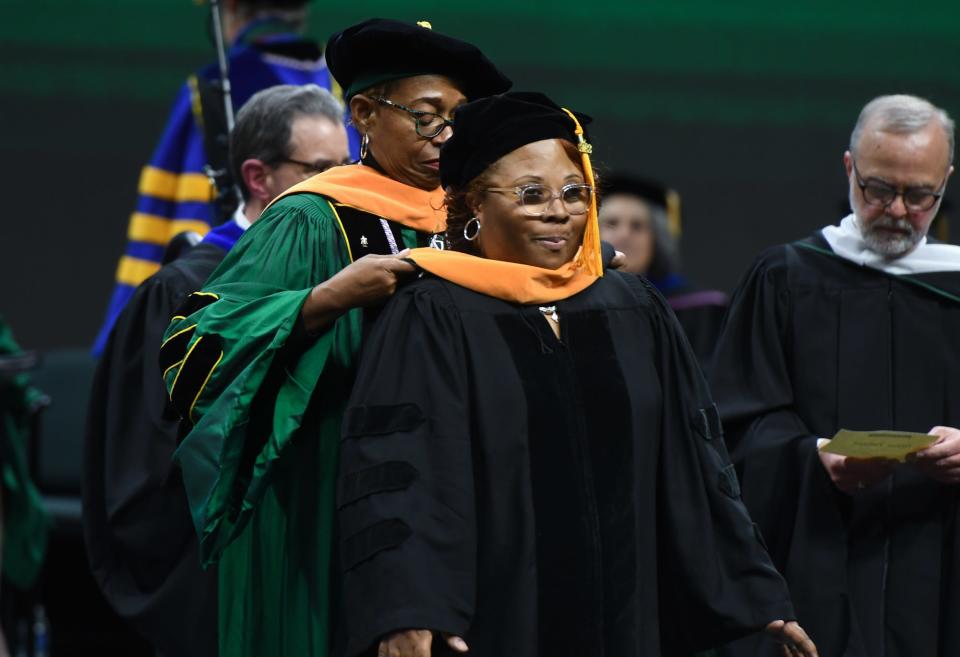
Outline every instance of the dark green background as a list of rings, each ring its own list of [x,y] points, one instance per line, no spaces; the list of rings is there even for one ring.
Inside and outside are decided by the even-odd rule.
[[[960,4],[953,2],[807,2],[788,4],[759,1],[543,2],[353,2],[337,4],[315,0],[309,31],[322,40],[333,30],[372,16],[433,21],[434,28],[478,43],[517,83],[516,88],[544,90],[563,103],[594,116],[595,159],[600,163],[663,179],[681,191],[684,202],[684,254],[687,271],[699,284],[731,289],[757,252],[772,244],[799,237],[839,217],[846,190],[840,159],[859,108],[875,94],[901,92],[925,95],[954,114],[960,111]],[[213,57],[206,35],[206,10],[187,0],[1,0],[0,25],[0,140],[7,205],[0,242],[0,307],[25,345],[43,348],[89,344],[104,311],[142,163],[149,156],[175,93],[187,74]]]

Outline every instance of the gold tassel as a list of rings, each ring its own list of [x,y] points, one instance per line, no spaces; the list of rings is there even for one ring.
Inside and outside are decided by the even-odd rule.
[[[575,124],[575,131],[578,141],[577,147],[581,155],[583,169],[587,184],[594,188],[589,209],[581,247],[577,257],[577,264],[585,273],[599,277],[603,277],[603,270],[598,218],[596,186],[590,158],[592,151],[592,145],[585,140],[583,128],[574,114],[565,108],[560,108],[568,114]]]
[[[671,188],[666,191],[666,203],[668,224],[667,226],[669,234],[676,240],[680,239],[682,234],[681,211],[681,202],[679,193]]]

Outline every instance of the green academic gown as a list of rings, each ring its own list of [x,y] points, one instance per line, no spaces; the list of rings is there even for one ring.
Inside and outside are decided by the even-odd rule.
[[[351,389],[357,355],[368,316],[354,308],[317,336],[307,336],[299,313],[312,288],[366,253],[383,253],[424,244],[430,234],[413,230],[379,216],[311,192],[287,196],[269,207],[232,250],[201,291],[192,295],[170,324],[160,356],[165,382],[184,420],[185,436],[174,458],[181,466],[204,564],[219,562],[219,632],[221,657],[324,656],[332,653],[335,603],[335,486],[342,413]],[[437,194],[416,191],[406,199],[414,201]]]

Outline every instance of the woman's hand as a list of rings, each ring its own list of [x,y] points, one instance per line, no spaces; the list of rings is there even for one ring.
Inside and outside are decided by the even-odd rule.
[[[416,272],[416,267],[404,259],[410,254],[408,249],[394,255],[367,255],[352,263],[327,280],[313,288],[301,311],[307,332],[316,333],[333,323],[338,317],[353,308],[371,306],[382,302],[394,293],[400,281]]]
[[[766,632],[775,640],[783,645],[783,653],[785,657],[818,657],[818,652],[816,646],[803,629],[794,621],[776,620],[767,625]]]
[[[380,642],[377,655],[381,657],[430,657],[432,644],[435,633],[429,630],[408,630],[392,634]],[[468,646],[462,638],[446,634],[441,634],[444,640],[450,648],[456,652],[463,653],[468,652]]]

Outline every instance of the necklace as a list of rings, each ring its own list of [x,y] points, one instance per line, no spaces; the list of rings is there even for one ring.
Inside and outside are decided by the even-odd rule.
[[[559,319],[556,309],[556,305],[551,306],[540,306],[539,311],[544,314],[544,316],[553,321],[558,323]]]

